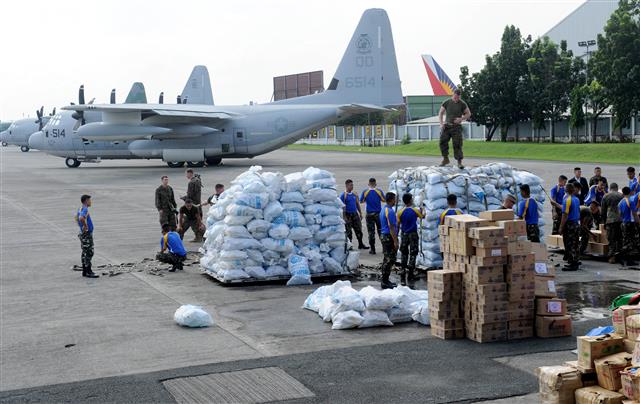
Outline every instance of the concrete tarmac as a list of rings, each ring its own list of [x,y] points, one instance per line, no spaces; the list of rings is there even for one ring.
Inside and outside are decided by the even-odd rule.
[[[139,271],[89,281],[70,269],[81,257],[74,216],[82,193],[92,194],[96,252],[93,265],[136,262],[156,254],[160,236],[153,195],[162,175],[168,174],[177,197],[187,192],[183,169],[171,169],[159,161],[108,161],[67,169],[62,159],[35,152],[23,153],[11,148],[0,149],[0,195],[2,228],[0,235],[0,398],[4,401],[171,401],[171,397],[157,381],[172,377],[263,366],[280,366],[317,394],[311,401],[399,401],[440,402],[507,397],[535,391],[533,376],[491,358],[575,348],[575,340],[568,338],[482,345],[466,341],[441,341],[431,337],[428,327],[410,324],[380,329],[334,332],[313,313],[300,308],[305,298],[316,287],[254,286],[243,288],[221,286],[193,269],[157,276]],[[262,165],[265,170],[289,173],[314,165],[334,172],[339,182],[352,177],[359,191],[373,175],[384,190],[388,185],[387,176],[399,167],[438,164],[436,158],[280,150],[254,159],[224,160],[224,166],[198,169],[206,188],[202,195],[212,193],[215,183],[227,184],[252,165]],[[608,281],[639,282],[637,271],[620,271],[617,266],[588,262],[580,273],[560,273],[559,283],[603,282]],[[172,322],[175,309],[185,303],[201,305],[214,316],[215,327],[196,330],[180,328]],[[506,161],[512,165],[539,174],[550,188],[560,172],[571,177],[574,163]],[[611,183],[624,181],[624,166],[600,165]],[[364,253],[362,263],[379,263],[381,253],[374,257]],[[581,330],[609,320],[595,320],[578,323]],[[581,164],[587,178],[594,165]],[[477,165],[488,161],[469,159],[466,164]],[[188,249],[194,251],[200,246],[186,242]],[[433,390],[432,400],[423,398]],[[357,282],[358,288],[372,282]]]

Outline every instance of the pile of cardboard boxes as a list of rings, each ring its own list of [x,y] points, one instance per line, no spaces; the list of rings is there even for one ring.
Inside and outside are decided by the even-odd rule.
[[[541,402],[547,404],[591,404],[595,403],[612,404],[640,404],[640,306],[623,306],[615,310],[612,317],[615,333],[598,336],[582,336],[577,338],[577,361],[566,362],[564,366],[547,366],[538,369]]]
[[[609,247],[608,240],[604,224],[600,224],[598,230],[590,230],[591,235],[586,252],[591,254],[604,256],[608,255],[608,249]],[[547,245],[552,248],[564,249],[564,243],[561,235],[548,235],[545,240]]]
[[[548,267],[546,248],[542,245],[527,241],[524,220],[514,220],[513,210],[483,211],[479,217],[468,215],[454,215],[446,217],[445,224],[439,227],[441,248],[444,258],[442,271],[429,271],[428,281],[432,334],[442,338],[461,338],[466,334],[467,338],[479,342],[489,342],[532,337],[537,320],[535,315],[536,281],[538,277],[543,278],[546,286],[541,297],[550,298],[556,297],[553,268]],[[561,312],[546,310],[540,313],[541,337],[571,335],[571,320],[566,314],[566,302],[557,298],[549,308],[555,311],[557,302],[561,302]],[[461,273],[461,301],[462,315],[449,309],[453,307],[438,298],[456,296],[459,291],[455,286],[447,283],[458,279],[450,273]],[[553,325],[545,320],[554,316]],[[448,295],[442,294],[444,289]]]
[[[437,270],[428,272],[429,296],[429,300],[430,322],[432,335],[436,336],[443,339],[451,339],[464,338],[464,321],[462,315],[462,273],[450,271]]]

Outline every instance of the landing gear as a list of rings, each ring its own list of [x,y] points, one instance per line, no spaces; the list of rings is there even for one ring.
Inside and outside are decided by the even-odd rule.
[[[27,152],[31,149],[27,146],[21,146],[20,150],[23,152]]]
[[[222,158],[220,157],[207,157],[206,160],[207,165],[210,166],[217,166],[221,164]]]
[[[67,167],[72,168],[76,168],[80,166],[81,162],[78,160],[74,158],[66,158],[65,163]]]
[[[199,161],[201,162],[187,162],[187,166],[191,168],[199,168],[204,167],[205,162],[203,161]]]
[[[185,162],[167,162],[168,167],[173,168],[180,168],[184,166]]]
[[[7,144],[9,143],[3,142],[1,143],[2,147],[6,147],[9,145]]]

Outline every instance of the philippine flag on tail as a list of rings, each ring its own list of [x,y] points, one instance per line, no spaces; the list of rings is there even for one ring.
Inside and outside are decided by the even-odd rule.
[[[434,59],[432,55],[425,54],[421,56],[428,75],[433,91],[434,95],[441,96],[452,95],[454,90],[458,88],[457,87]]]

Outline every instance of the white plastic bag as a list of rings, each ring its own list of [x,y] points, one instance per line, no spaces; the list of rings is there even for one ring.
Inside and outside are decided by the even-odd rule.
[[[349,270],[353,271],[357,269],[359,266],[359,262],[360,252],[358,251],[349,251],[349,253],[347,257],[346,266]]]
[[[247,223],[246,227],[249,232],[254,233],[262,233],[269,232],[267,231],[271,228],[271,224],[269,221],[260,219],[254,219]]]
[[[339,274],[343,272],[342,267],[336,260],[328,256],[324,257],[322,261],[324,266],[325,270],[333,274]]]
[[[283,203],[304,203],[305,199],[301,192],[297,191],[293,192],[283,192],[280,197],[280,202]]]
[[[251,278],[261,279],[265,279],[267,275],[265,270],[260,266],[248,266],[244,268],[244,270]]]
[[[267,266],[266,275],[268,277],[273,277],[288,276],[290,275],[289,271],[285,268],[281,266],[277,265],[272,265],[268,267]]]
[[[312,237],[311,231],[306,227],[294,227],[290,229],[289,236],[288,236],[290,239],[295,241],[307,239]]]
[[[430,318],[428,306],[428,300],[420,300],[412,303],[410,306],[413,312],[412,317],[413,320],[425,325],[430,325]]]
[[[203,327],[208,327],[213,325],[213,320],[210,314],[205,311],[202,307],[187,304],[179,307],[174,314],[174,321],[180,326],[196,328]]]
[[[413,313],[411,309],[400,306],[396,306],[391,308],[386,311],[389,317],[389,319],[392,323],[397,324],[395,323],[409,322],[413,320],[412,315]]]
[[[279,201],[272,201],[267,204],[267,205],[264,209],[264,219],[269,222],[271,222],[277,217],[281,215],[283,211],[283,208]]]
[[[251,234],[249,232],[246,227],[242,226],[237,225],[233,226],[227,226],[224,232],[225,237],[238,238],[252,238]]]
[[[350,287],[343,287],[334,292],[332,296],[333,303],[337,306],[335,310],[335,313],[351,310],[361,312],[365,310],[365,305],[363,300],[359,293],[354,289]]]
[[[390,320],[386,312],[381,310],[365,310],[362,314],[363,321],[359,326],[359,328],[366,328],[380,326],[393,326],[393,324]]]
[[[288,225],[284,224],[273,224],[268,232],[269,236],[274,239],[283,239],[288,238],[290,230]]]
[[[357,311],[349,310],[336,314],[333,318],[333,322],[332,329],[335,330],[344,329],[355,328],[360,326],[364,320],[362,316]]]
[[[360,294],[364,301],[366,308],[370,310],[387,310],[397,305],[398,305],[398,294],[389,289],[379,290],[371,286],[367,286],[360,290],[359,294]]]
[[[288,260],[288,267],[291,277],[287,283],[287,286],[298,285],[308,285],[312,284],[310,272],[307,258],[299,255],[292,254]]]

